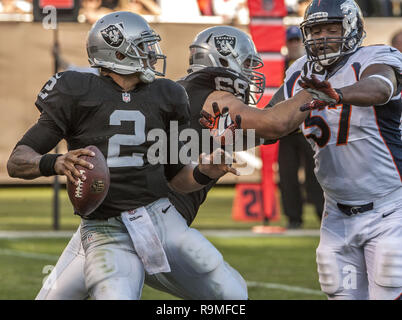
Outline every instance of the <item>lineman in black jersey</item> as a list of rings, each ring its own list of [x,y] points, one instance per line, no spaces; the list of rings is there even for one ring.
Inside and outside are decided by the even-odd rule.
[[[208,96],[212,93],[219,90],[224,90],[232,93],[237,96],[246,103],[249,99],[249,84],[247,78],[241,74],[233,70],[221,67],[206,67],[194,72],[191,72],[185,77],[178,81],[186,90],[190,103],[190,127],[198,132],[199,137],[202,137],[202,131],[204,128],[199,124],[200,113]],[[200,206],[205,201],[207,194],[212,187],[216,184],[217,180],[209,182],[207,186],[200,190],[195,192],[185,194],[174,192],[169,192],[169,198],[186,219],[189,226],[193,222]],[[241,85],[235,87],[232,85],[236,81]],[[222,79],[229,79],[232,81],[222,81]],[[202,144],[200,142],[200,153]]]
[[[150,275],[166,272],[174,274],[178,272],[174,263],[177,247],[177,237],[185,233],[188,227],[176,209],[172,208],[166,221],[156,221],[162,209],[170,204],[167,196],[165,172],[162,164],[148,162],[147,152],[152,143],[146,137],[151,130],[169,131],[169,121],[176,121],[180,126],[189,120],[187,95],[183,87],[168,79],[155,79],[156,75],[164,76],[164,71],[157,71],[157,61],[164,58],[158,46],[159,38],[141,16],[127,12],[116,12],[103,17],[94,25],[88,35],[87,50],[91,65],[102,69],[101,77],[73,72],[60,73],[52,77],[39,94],[36,103],[42,116],[17,145],[9,159],[8,168],[10,176],[22,178],[33,178],[43,175],[65,174],[71,182],[86,178],[73,166],[79,164],[91,169],[90,163],[79,159],[80,155],[92,155],[90,151],[82,148],[89,144],[97,146],[105,156],[111,175],[111,184],[108,195],[100,207],[88,216],[83,217],[81,225],[81,238],[85,253],[85,284],[94,299],[140,299],[145,272]],[[200,164],[196,167],[169,163],[168,178],[170,186],[176,190],[194,191],[202,188],[205,182],[219,177],[233,169],[226,165]],[[247,294],[242,279],[229,273],[227,277],[232,285],[226,292],[221,292],[222,297],[234,290],[238,293],[231,298],[246,298]],[[63,155],[44,154],[55,146],[64,137],[70,151]],[[218,272],[227,273],[226,267],[216,254]],[[161,226],[172,222],[177,228],[172,231]],[[191,267],[194,257],[190,256],[187,260]],[[209,279],[200,279],[205,281],[207,287]],[[200,291],[201,297],[205,292]]]

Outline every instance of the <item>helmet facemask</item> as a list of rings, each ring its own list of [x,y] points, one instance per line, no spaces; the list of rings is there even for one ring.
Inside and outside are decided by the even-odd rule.
[[[248,79],[250,86],[250,96],[251,100],[248,104],[255,105],[261,100],[265,89],[265,75],[255,70],[262,68],[264,64],[262,60],[259,56],[254,55],[250,55],[245,58],[241,64],[242,68],[242,74]]]
[[[136,72],[145,73],[152,73],[158,76],[165,76],[166,68],[166,56],[163,54],[158,42],[162,38],[153,31],[143,31],[139,39],[126,38],[127,45],[122,53],[130,59],[131,59],[137,62]],[[159,60],[162,60],[162,64],[159,63]]]

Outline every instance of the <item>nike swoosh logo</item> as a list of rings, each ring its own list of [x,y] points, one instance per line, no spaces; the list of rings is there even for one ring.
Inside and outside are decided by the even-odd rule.
[[[170,204],[167,208],[163,209],[162,210],[163,213],[165,214],[171,206]]]
[[[394,213],[395,211],[395,210],[389,213],[385,214],[382,215],[383,219],[384,218]]]

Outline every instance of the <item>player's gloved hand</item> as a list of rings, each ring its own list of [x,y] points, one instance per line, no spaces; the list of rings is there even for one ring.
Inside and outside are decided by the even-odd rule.
[[[202,109],[200,113],[202,117],[199,122],[203,127],[209,129],[211,135],[217,143],[223,146],[227,144],[234,144],[235,130],[241,128],[241,116],[237,114],[234,123],[230,116],[228,107],[224,107],[221,112],[217,103],[215,101],[212,105],[214,113],[214,116],[203,110]]]
[[[320,101],[320,103],[316,103],[316,108],[322,108],[322,103],[326,103],[326,105],[334,105],[342,102],[342,92],[338,89],[334,89],[330,83],[326,80],[322,81],[318,80],[315,75],[311,75],[311,79],[306,77],[302,76],[302,80],[299,81],[299,85],[304,89],[305,89],[312,95],[314,100]]]
[[[218,148],[212,153],[208,155],[204,153],[200,154],[199,159],[199,164],[198,166],[201,173],[207,176],[212,179],[217,179],[230,172],[238,176],[241,174],[235,169],[232,165],[235,161],[231,155],[227,152],[220,148]]]

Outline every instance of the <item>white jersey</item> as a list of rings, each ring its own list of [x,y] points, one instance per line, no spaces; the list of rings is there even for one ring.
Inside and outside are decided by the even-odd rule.
[[[313,110],[300,127],[305,136],[311,144],[315,152],[315,174],[326,195],[341,203],[348,204],[367,203],[383,196],[402,186],[402,161],[401,118],[402,110],[401,93],[392,98],[390,102],[382,106],[360,107],[344,104],[322,110]],[[327,79],[335,89],[352,85],[359,80],[362,73],[367,67],[373,64],[384,64],[393,66],[401,82],[402,66],[402,54],[394,48],[385,46],[374,46],[362,47],[341,62],[339,68],[333,74],[327,75],[324,69],[321,74],[314,73],[320,80]],[[298,83],[301,73],[311,76],[310,63],[306,64],[307,59],[305,55],[290,66],[286,73],[284,89],[285,99],[294,95],[302,89]]]

